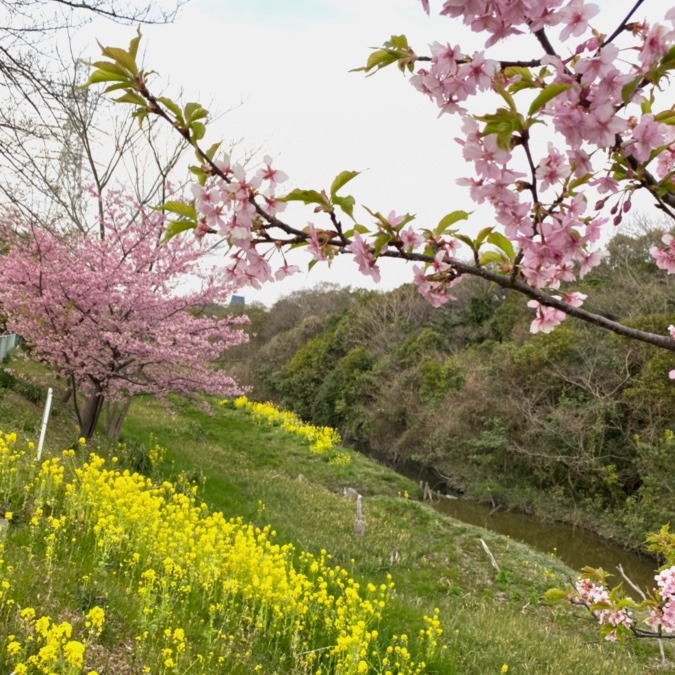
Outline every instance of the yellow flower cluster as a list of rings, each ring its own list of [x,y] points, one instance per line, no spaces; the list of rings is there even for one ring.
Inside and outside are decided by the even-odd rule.
[[[285,672],[358,674],[367,673],[418,675],[425,667],[411,652],[405,635],[386,642],[376,631],[394,582],[361,585],[342,567],[333,564],[326,550],[316,555],[277,543],[271,527],[255,527],[238,518],[229,519],[198,501],[194,490],[181,490],[167,482],[157,484],[140,474],[107,466],[104,459],[92,453],[84,465],[77,467],[71,455],[46,460],[39,466],[24,452],[14,450],[15,439],[0,435],[0,499],[12,474],[3,469],[21,464],[27,486],[25,509],[31,558],[41,562],[48,584],[59,560],[71,560],[83,551],[90,552],[92,569],[113,570],[136,610],[132,616],[137,662],[144,664],[138,671],[161,674],[181,672],[210,673],[228,672],[234,663],[256,665],[256,651],[274,659]],[[97,606],[88,611],[81,622],[84,640],[73,639],[73,626],[66,622],[57,623],[45,614],[39,618],[33,608],[22,609],[19,628],[8,634],[5,658],[11,661],[15,673],[55,673],[71,675],[83,673],[86,645],[100,637],[105,621],[104,609]],[[427,655],[442,632],[436,615],[428,621],[413,651]],[[0,589],[0,613],[11,609],[13,601],[8,600],[12,570],[0,560],[0,575],[6,576]]]
[[[66,621],[57,623],[46,614],[37,618],[36,610],[31,607],[24,607],[19,613],[18,634],[8,634],[5,650],[15,675],[27,675],[31,673],[50,675],[57,673],[64,675],[75,675],[83,672],[87,642],[73,639],[73,625]],[[104,611],[97,606],[89,612],[88,616],[96,611],[96,621],[101,629],[104,621]],[[89,671],[88,675],[97,675],[95,671]]]
[[[341,443],[341,438],[338,432],[330,427],[318,427],[305,422],[292,412],[280,410],[271,402],[262,403],[251,401],[245,396],[240,396],[232,402],[236,408],[246,410],[258,421],[280,426],[284,429],[305,439],[310,445],[311,453],[322,455],[328,452]],[[335,453],[341,457],[336,463],[347,464],[352,460],[347,452]]]

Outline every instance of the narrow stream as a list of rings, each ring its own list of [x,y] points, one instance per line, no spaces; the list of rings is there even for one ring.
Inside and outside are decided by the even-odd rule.
[[[525,543],[546,553],[553,553],[574,570],[580,570],[583,566],[600,567],[617,577],[610,582],[618,583],[621,579],[616,567],[621,564],[629,578],[642,587],[650,588],[654,586],[655,562],[647,557],[624,549],[585,530],[561,523],[540,521],[535,517],[513,512],[497,511],[489,515],[492,509],[488,506],[460,499],[442,499],[433,503],[438,510],[458,520],[482,527]]]

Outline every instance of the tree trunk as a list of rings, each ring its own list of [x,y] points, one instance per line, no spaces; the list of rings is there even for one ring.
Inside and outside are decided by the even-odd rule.
[[[129,410],[131,402],[130,396],[122,400],[114,402],[106,401],[104,407],[104,432],[107,438],[114,441],[118,440],[124,420]]]
[[[99,383],[95,383],[92,389],[87,393],[82,412],[80,424],[80,436],[88,440],[93,436],[103,407],[104,399],[104,395],[101,387]]]

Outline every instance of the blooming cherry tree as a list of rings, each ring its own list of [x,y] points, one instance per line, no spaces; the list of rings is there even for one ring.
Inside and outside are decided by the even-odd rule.
[[[110,191],[104,199],[104,239],[90,238],[79,232],[64,237],[36,228],[27,236],[14,237],[0,267],[0,302],[11,330],[21,335],[31,349],[33,357],[54,367],[69,384],[80,427],[80,435],[89,438],[95,430],[101,412],[106,402],[106,431],[115,438],[132,397],[138,393],[190,395],[199,392],[229,397],[242,391],[229,375],[210,366],[224,350],[247,339],[240,327],[246,317],[216,319],[200,313],[206,306],[228,300],[233,288],[221,275],[202,272],[203,252],[194,240],[175,238],[167,244],[160,243],[165,217],[157,211],[145,211],[123,194]]]

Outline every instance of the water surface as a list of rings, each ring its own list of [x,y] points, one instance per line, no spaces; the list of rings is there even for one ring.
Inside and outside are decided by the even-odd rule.
[[[579,570],[584,566],[601,567],[616,577],[610,582],[618,583],[621,579],[616,566],[621,564],[626,574],[641,587],[652,588],[655,584],[654,579],[656,563],[651,559],[634,552],[629,551],[586,530],[562,523],[542,521],[533,516],[500,510],[494,511],[488,506],[460,499],[443,499],[434,502],[435,507],[440,511],[458,520],[482,527],[525,543],[532,547],[547,553],[553,553],[572,569]]]

